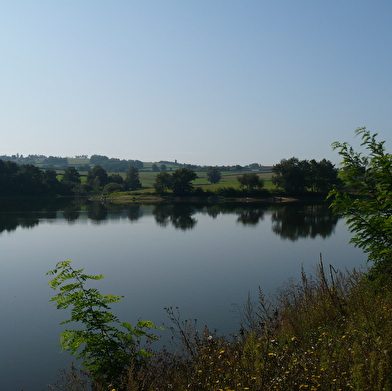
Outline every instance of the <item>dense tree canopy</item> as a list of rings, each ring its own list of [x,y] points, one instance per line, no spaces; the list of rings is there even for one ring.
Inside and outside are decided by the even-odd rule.
[[[104,187],[109,181],[108,175],[105,169],[104,169],[99,165],[95,165],[92,169],[88,171],[87,176],[87,184],[91,186],[96,190],[97,190]]]
[[[171,175],[171,189],[175,195],[184,195],[192,192],[194,188],[191,182],[197,178],[197,174],[192,169],[186,168],[181,168],[174,171]]]
[[[49,170],[43,171],[31,164],[27,164],[19,165],[13,162],[0,160],[0,195],[6,196],[25,195],[33,195],[56,194],[61,193],[62,189],[58,180],[56,172],[53,170]]]
[[[98,165],[105,169],[108,172],[126,172],[130,167],[134,167],[139,169],[143,168],[143,163],[138,160],[129,160],[114,158],[110,158],[106,156],[102,155],[92,155],[90,159],[90,164]]]
[[[252,190],[256,188],[261,189],[264,187],[264,180],[257,175],[257,173],[246,173],[236,178],[237,179],[241,188],[245,188],[249,190]]]
[[[75,167],[68,167],[64,172],[62,177],[61,180],[61,184],[62,192],[66,194],[71,194],[77,192],[81,189],[81,180],[79,172],[77,171]]]
[[[288,159],[283,159],[277,164],[273,166],[272,170],[273,172],[272,181],[277,187],[289,193],[294,193],[308,191],[327,192],[341,183],[338,177],[338,171],[330,161],[324,159],[319,162],[312,160],[300,160],[295,157]]]
[[[298,158],[294,157],[288,159],[282,159],[279,164],[274,165],[272,169],[273,173],[272,181],[277,187],[282,189],[288,192],[292,192],[303,191],[307,188],[306,175],[307,171],[305,168],[306,165],[304,161],[300,162]]]
[[[172,190],[174,195],[184,195],[188,194],[192,192],[194,188],[191,182],[197,178],[197,174],[191,169],[190,169],[184,167],[176,170],[171,174],[164,172],[160,172],[156,177],[154,184],[154,188],[157,193],[161,194],[165,193],[168,189]]]

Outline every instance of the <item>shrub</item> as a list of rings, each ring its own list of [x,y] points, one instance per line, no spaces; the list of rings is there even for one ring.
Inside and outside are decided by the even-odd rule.
[[[77,270],[73,269],[69,260],[57,264],[54,270],[46,273],[55,277],[49,281],[50,287],[60,291],[50,300],[56,302],[57,309],[64,309],[71,307],[71,318],[60,324],[67,324],[73,322],[82,323],[85,328],[79,329],[67,330],[61,333],[60,344],[63,350],[68,350],[78,358],[83,360],[83,367],[90,372],[91,376],[98,390],[106,390],[108,386],[115,388],[120,387],[123,378],[128,372],[130,368],[141,370],[147,359],[152,355],[143,349],[139,349],[138,339],[144,337],[155,339],[153,335],[145,331],[155,327],[151,321],[139,321],[135,327],[125,322],[121,322],[110,310],[109,304],[119,302],[121,297],[113,295],[102,295],[96,288],[86,288],[86,281],[103,279],[102,275],[95,276],[84,274],[83,269]]]

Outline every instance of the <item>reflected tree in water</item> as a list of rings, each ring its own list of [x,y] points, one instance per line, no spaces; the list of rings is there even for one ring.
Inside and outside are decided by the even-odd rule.
[[[80,207],[76,205],[72,206],[74,207],[70,207],[64,210],[63,213],[62,212],[64,218],[70,223],[72,223],[79,219],[80,215]]]
[[[255,209],[251,208],[253,209],[246,209],[236,213],[240,216],[237,218],[237,222],[241,223],[244,225],[257,225],[260,221],[264,219],[265,209]]]
[[[102,204],[97,202],[93,202],[87,205],[87,214],[88,218],[97,222],[104,220],[107,218],[108,212],[107,208]]]
[[[130,205],[127,209],[126,215],[130,221],[136,221],[140,219],[143,215],[140,205]]]
[[[314,238],[318,236],[325,238],[331,235],[338,221],[338,217],[333,215],[328,205],[309,205],[305,206],[291,205],[284,206],[284,208],[274,211],[271,218],[272,224],[272,231],[284,239],[288,239],[292,241],[296,241],[300,238],[309,237]]]
[[[173,207],[169,205],[157,205],[154,209],[153,214],[155,218],[156,223],[161,227],[165,227],[169,224],[170,220],[170,209]]]
[[[157,205],[153,212],[153,214],[158,225],[165,227],[170,223],[176,228],[183,230],[193,229],[197,223],[196,219],[191,216],[196,213],[197,207],[190,205]]]
[[[182,207],[174,206],[173,211],[171,218],[172,223],[174,227],[183,230],[193,229],[195,226],[197,222],[197,220],[191,216],[196,213],[196,209],[195,207],[186,205]]]
[[[211,206],[206,208],[207,215],[213,218],[214,220],[220,213],[220,212],[217,208],[216,206]]]

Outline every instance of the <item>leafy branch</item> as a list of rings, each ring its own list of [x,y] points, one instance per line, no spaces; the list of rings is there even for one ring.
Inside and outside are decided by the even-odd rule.
[[[55,268],[47,273],[47,275],[54,276],[48,283],[51,288],[59,292],[50,300],[56,303],[57,309],[66,309],[71,306],[71,317],[60,324],[67,324],[73,322],[78,322],[84,325],[83,329],[66,330],[60,334],[60,346],[83,361],[83,367],[90,372],[92,379],[99,385],[105,386],[110,385],[116,387],[120,384],[122,378],[130,367],[141,367],[147,358],[153,355],[142,349],[138,350],[138,339],[145,337],[151,339],[157,338],[146,331],[156,327],[151,321],[139,321],[134,328],[128,322],[121,322],[111,311],[110,304],[120,302],[122,297],[114,295],[103,295],[95,288],[89,288],[85,285],[87,281],[103,279],[103,275],[92,275],[84,274],[84,269],[74,270],[71,265],[71,261],[58,262]]]

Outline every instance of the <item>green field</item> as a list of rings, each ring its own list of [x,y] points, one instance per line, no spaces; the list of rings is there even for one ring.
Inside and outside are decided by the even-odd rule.
[[[216,184],[212,184],[208,181],[207,177],[207,173],[204,171],[196,171],[198,178],[192,182],[195,187],[200,187],[204,190],[209,190],[214,191],[221,187],[230,187],[239,188],[239,183],[237,177],[243,174],[245,172],[225,171],[221,171],[222,177],[220,182]],[[158,173],[154,172],[143,171],[139,171],[139,176],[142,184],[144,188],[153,188],[153,184]],[[265,180],[265,185],[263,186],[267,189],[273,189],[274,187],[271,180],[272,173],[262,173],[258,175]]]
[[[239,184],[237,177],[249,171],[221,171],[222,177],[219,183],[215,184],[211,184],[208,180],[206,171],[195,171],[198,177],[193,183],[195,187],[200,187],[206,191],[215,191],[219,188],[224,187],[228,187],[239,188]],[[144,166],[143,169],[139,169],[139,175],[143,188],[143,192],[153,192],[153,185],[158,172],[153,172],[151,167],[155,163],[149,162],[143,162]],[[259,173],[258,175],[265,180],[264,188],[270,190],[275,188],[271,181],[272,173]],[[70,166],[75,165],[86,164],[90,163],[88,159],[69,158],[69,162]],[[169,174],[176,170],[179,166],[166,164]],[[87,171],[80,171],[82,183],[86,181]],[[62,170],[58,170],[58,179],[61,179]],[[119,173],[125,180],[126,173]],[[113,174],[108,171],[108,175]],[[160,163],[156,163],[159,167]]]

